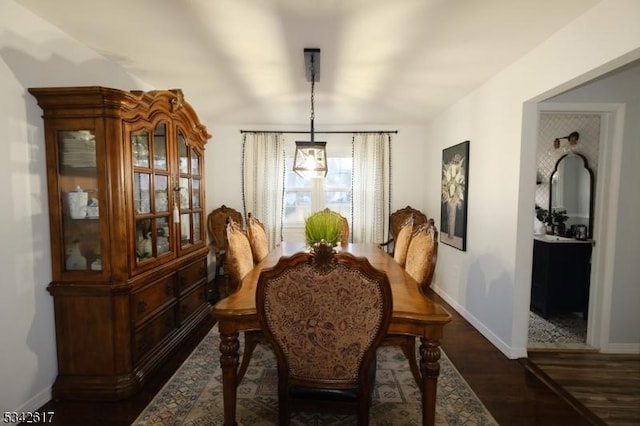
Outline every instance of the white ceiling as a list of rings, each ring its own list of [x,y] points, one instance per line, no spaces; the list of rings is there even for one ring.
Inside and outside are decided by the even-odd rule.
[[[310,112],[310,84],[305,77],[303,49],[309,47],[321,48],[320,76],[315,95],[316,129],[324,125],[411,124],[423,123],[532,49],[595,4],[597,0],[176,0],[15,0],[20,4],[96,51],[117,63],[157,89],[180,88],[201,117],[207,117],[207,124],[291,124],[308,123]]]

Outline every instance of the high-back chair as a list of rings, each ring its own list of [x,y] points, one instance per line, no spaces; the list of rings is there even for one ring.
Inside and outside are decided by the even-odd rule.
[[[392,254],[395,254],[395,249],[397,246],[397,239],[403,226],[409,218],[413,218],[413,225],[417,227],[422,224],[427,223],[428,219],[426,215],[422,212],[407,205],[406,207],[395,211],[389,216],[389,231],[390,233],[389,240],[379,245],[382,247],[386,247],[387,251]]]
[[[275,351],[278,367],[279,425],[288,425],[291,411],[316,411],[325,408],[332,412],[356,410],[359,425],[367,425],[375,377],[375,360],[376,350],[388,330],[392,309],[392,301],[390,285],[386,274],[373,268],[368,260],[343,252],[338,254],[327,244],[320,243],[309,253],[304,252],[281,258],[273,268],[261,271],[256,292],[256,309],[263,333]]]
[[[253,257],[254,264],[257,264],[265,258],[268,254],[269,250],[266,233],[263,224],[250,213],[248,213],[247,220],[247,233]],[[238,370],[237,379],[239,384],[247,371],[253,353],[258,344],[266,342],[261,331],[257,330],[249,330],[244,333],[244,348],[241,362]]]
[[[435,269],[437,258],[438,240],[437,242],[438,232],[432,218],[428,223],[418,226],[412,234],[407,253],[405,265],[405,269],[420,285],[425,293],[430,286]]]
[[[225,268],[228,272],[228,279],[232,289],[235,289],[254,266],[254,261],[251,246],[248,238],[241,226],[230,218],[228,219],[226,235],[228,244],[228,253]],[[258,343],[263,340],[261,332],[256,330],[250,330],[245,332],[245,343],[242,360],[238,372],[237,381],[240,383],[248,367],[253,352]]]
[[[241,225],[229,217],[226,227],[227,251],[225,266],[225,270],[228,271],[229,281],[232,289],[236,288],[244,277],[250,272],[254,265],[251,247],[247,236]]]
[[[437,252],[438,244],[437,240],[438,232],[432,218],[427,222],[417,227],[412,234],[407,252],[405,267],[405,271],[417,281],[420,286],[423,293],[426,294],[431,284],[435,269],[437,258]],[[419,388],[422,388],[422,381],[416,358],[416,338],[412,336],[391,334],[386,336],[382,346],[399,346],[402,350],[409,363],[412,374]]]
[[[266,233],[263,224],[250,213],[248,213],[247,222],[247,232],[253,256],[254,262],[256,264],[263,260],[269,254],[269,247]]]
[[[220,276],[224,266],[227,246],[226,229],[227,223],[227,219],[230,218],[235,222],[242,226],[243,222],[242,214],[238,211],[225,205],[220,206],[210,212],[207,218],[207,227],[211,242],[211,249],[214,255],[216,266],[216,279]]]
[[[348,244],[349,240],[349,236],[350,230],[348,220],[343,216],[339,213],[331,210],[329,208],[325,208],[324,211],[336,215],[340,220],[340,243],[344,246]]]
[[[406,258],[409,245],[410,244],[412,235],[415,229],[414,224],[414,219],[413,215],[408,218],[405,221],[402,225],[396,237],[395,238],[393,255],[394,259],[400,266],[404,267],[406,262]]]

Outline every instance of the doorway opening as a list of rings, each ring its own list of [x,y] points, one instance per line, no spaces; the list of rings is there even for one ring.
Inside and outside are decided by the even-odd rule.
[[[585,238],[592,234],[595,179],[598,175],[599,153],[602,136],[601,114],[572,110],[558,110],[559,105],[555,105],[552,112],[542,106],[538,115],[536,158],[536,190],[535,195],[536,223],[534,227],[534,246],[527,350],[546,350],[553,349],[588,350],[593,349],[587,342],[587,326],[592,250],[592,238]],[[578,226],[587,230],[585,237],[580,239],[574,234]],[[570,143],[559,143],[570,134],[579,135]]]
[[[537,105],[537,131],[536,168],[539,179],[536,185],[535,204],[540,204],[549,209],[551,175],[558,159],[572,149],[588,157],[589,167],[593,168],[594,174],[592,195],[593,199],[591,241],[592,248],[588,265],[587,307],[582,313],[580,309],[543,315],[538,312],[529,312],[527,351],[550,350],[564,351],[575,350],[598,351],[608,342],[611,302],[611,282],[606,273],[612,266],[612,259],[605,255],[612,224],[607,219],[615,216],[617,203],[610,196],[615,185],[615,163],[620,160],[613,153],[619,149],[624,116],[624,106],[620,104],[602,103],[577,103],[545,102]],[[569,148],[560,148],[558,152],[553,143],[555,138],[581,130],[581,143]]]

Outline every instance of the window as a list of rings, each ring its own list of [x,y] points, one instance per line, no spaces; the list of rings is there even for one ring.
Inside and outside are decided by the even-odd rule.
[[[292,142],[287,144],[287,152],[285,164],[285,179],[283,228],[303,227],[305,218],[314,212],[327,208],[340,213],[347,218],[351,216],[352,198],[352,156],[334,148],[340,148],[334,145],[332,153],[328,142],[327,149],[328,172],[326,178],[305,180],[292,171],[293,165],[293,154],[296,146]],[[347,151],[343,145],[343,151]]]

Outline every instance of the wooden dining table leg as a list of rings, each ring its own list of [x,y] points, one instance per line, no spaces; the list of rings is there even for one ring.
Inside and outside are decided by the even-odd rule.
[[[236,393],[237,371],[239,357],[238,353],[240,344],[238,340],[239,332],[227,333],[221,332],[220,337],[220,363],[222,371],[223,392],[224,414],[224,426],[233,426],[237,425],[236,418]]]
[[[422,379],[422,401],[423,425],[428,426],[433,426],[435,422],[437,382],[440,371],[440,367],[439,360],[441,356],[439,341],[421,338],[420,354],[421,356],[420,363],[420,367]]]

